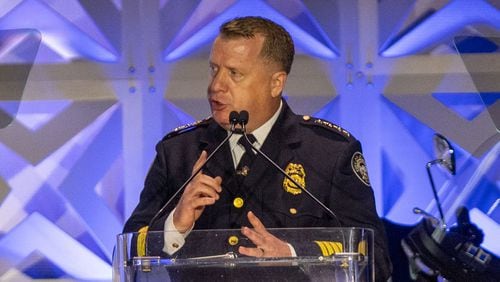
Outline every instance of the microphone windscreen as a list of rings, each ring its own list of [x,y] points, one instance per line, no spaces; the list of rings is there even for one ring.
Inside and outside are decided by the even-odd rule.
[[[249,119],[249,113],[245,110],[241,111],[240,112],[240,116],[239,120],[242,125],[246,125],[248,123]]]
[[[230,113],[229,118],[229,122],[230,124],[234,124],[238,123],[238,122],[240,118],[240,114],[237,113],[239,112],[233,111],[231,112]]]

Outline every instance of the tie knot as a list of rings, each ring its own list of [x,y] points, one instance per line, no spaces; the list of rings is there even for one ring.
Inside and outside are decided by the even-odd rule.
[[[250,143],[246,140],[245,136],[240,137],[239,141],[238,139],[238,144],[240,144],[245,148],[245,152],[252,155],[254,154],[252,150],[252,145],[251,147],[250,142],[252,144],[255,143],[256,139],[254,135],[250,134],[247,135],[247,136]]]

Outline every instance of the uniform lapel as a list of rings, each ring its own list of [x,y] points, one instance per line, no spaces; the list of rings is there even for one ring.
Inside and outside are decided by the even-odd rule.
[[[229,143],[227,142],[213,157],[206,165],[203,171],[207,174],[213,177],[220,176],[224,179],[230,177],[234,173],[234,169],[231,156]],[[210,125],[205,135],[200,138],[200,148],[204,148],[209,154],[213,152],[218,145],[227,137],[227,132],[223,128],[219,126],[214,122],[214,123]]]
[[[292,147],[297,146],[300,142],[300,137],[296,134],[297,130],[296,116],[290,109],[287,104],[283,100],[283,109],[278,119],[274,125],[261,148],[261,151],[267,155],[283,169],[294,157]],[[257,156],[257,157],[252,165],[250,174],[244,181],[244,186],[251,187],[262,186],[267,182],[276,179],[271,179],[270,175],[278,175],[281,179],[281,174],[266,160],[261,156]]]

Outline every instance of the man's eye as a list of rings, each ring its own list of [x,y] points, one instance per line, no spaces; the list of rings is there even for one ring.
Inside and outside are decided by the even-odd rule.
[[[209,71],[211,75],[215,75],[217,73],[218,69],[216,66],[210,66],[209,69]]]
[[[240,78],[242,75],[241,73],[235,70],[230,70],[230,74],[231,76],[236,78]]]

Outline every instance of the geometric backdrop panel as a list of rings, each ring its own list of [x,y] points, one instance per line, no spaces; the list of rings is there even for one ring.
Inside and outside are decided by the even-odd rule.
[[[0,229],[3,235],[0,241],[0,246],[6,250],[2,254],[2,260],[8,261],[12,266],[21,265],[33,252],[37,252],[37,260],[46,260],[52,266],[75,278],[91,278],[83,274],[82,270],[71,269],[76,261],[81,260],[83,264],[95,262],[95,279],[104,279],[109,276],[109,268],[116,234],[120,232],[123,222],[122,211],[110,204],[118,202],[122,193],[116,190],[123,179],[123,170],[116,171],[116,162],[121,160],[122,113],[120,105],[112,100],[99,100],[97,101],[24,101],[19,110],[20,118],[14,121],[11,126],[0,131],[0,158],[11,160],[8,165],[3,164],[0,168],[0,175],[9,190],[0,207]],[[60,242],[61,246],[54,249],[46,249],[39,242],[46,236],[45,240]],[[75,253],[59,252],[66,248]],[[103,183],[114,183],[104,188]],[[32,266],[27,268],[26,273],[33,270]],[[73,257],[70,261],[66,258],[69,254]],[[114,190],[113,194],[105,191],[110,189]],[[35,234],[36,239],[29,239]],[[50,112],[52,108],[59,109]]]
[[[346,129],[361,141],[380,216],[399,224],[414,224],[422,218],[411,211],[415,205],[437,217],[438,211],[425,168],[426,163],[435,159],[432,138],[435,133],[445,135],[455,149],[457,173],[452,175],[436,166],[432,167],[435,185],[448,223],[454,224],[456,208],[463,205],[471,209],[471,218],[485,233],[484,247],[500,255],[500,245],[495,241],[500,233],[500,136],[497,126],[500,122],[494,114],[500,105],[499,64],[499,44],[490,38],[500,37],[500,16],[498,1],[470,0],[431,1],[366,0],[341,1],[278,0],[205,0],[201,1],[163,0],[152,1],[114,0],[91,1],[85,0],[4,0],[0,6],[0,30],[35,29],[40,36],[41,44],[22,99],[0,97],[0,114],[12,117],[12,124],[0,130],[0,280],[21,281],[38,278],[109,280],[115,239],[135,205],[158,141],[173,128],[207,116],[209,109],[206,99],[209,42],[214,39],[219,23],[237,16],[256,15],[269,17],[288,29],[297,46],[297,53],[284,95],[296,112],[326,119]],[[9,65],[23,60],[20,43],[0,37],[0,95],[8,92],[10,74],[17,66]],[[455,49],[476,50],[470,47],[482,47],[470,57],[480,63],[475,73],[469,73],[470,64]],[[487,78],[495,80],[487,90],[474,84]],[[472,35],[475,40],[453,40]]]

